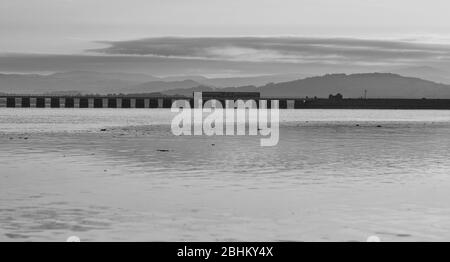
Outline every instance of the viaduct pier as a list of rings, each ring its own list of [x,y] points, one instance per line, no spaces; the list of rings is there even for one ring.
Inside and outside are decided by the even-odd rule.
[[[141,97],[119,96],[56,96],[34,95],[0,95],[0,107],[17,108],[170,108],[173,101],[181,99],[186,100],[186,97]]]
[[[272,100],[278,100],[279,109],[437,109],[450,110],[450,99],[365,99],[305,98],[292,98],[260,97],[259,93],[235,94],[237,93],[228,94],[217,92],[205,92],[203,96],[203,103],[210,99],[216,99],[225,107],[225,101],[232,100],[255,100],[258,107],[263,99],[267,104],[267,108],[271,108]],[[161,108],[171,108],[174,101],[179,100],[184,100],[189,102],[192,108],[194,106],[194,101],[193,97],[179,96],[168,96],[152,97],[124,95],[92,96],[60,96],[38,95],[0,95],[0,108],[107,108],[140,108],[144,109]]]

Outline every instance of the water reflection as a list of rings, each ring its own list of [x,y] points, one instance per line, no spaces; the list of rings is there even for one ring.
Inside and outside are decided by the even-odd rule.
[[[153,118],[140,111],[145,120],[131,117],[130,123],[141,121],[144,125],[117,127],[123,124],[125,112],[117,118],[108,111],[89,111],[86,122],[96,124],[83,131],[72,129],[70,123],[64,124],[65,132],[52,132],[35,130],[32,125],[46,126],[29,120],[29,116],[21,111],[15,117],[16,129],[4,128],[11,117],[11,113],[2,116],[0,140],[2,147],[0,154],[0,240],[63,240],[74,234],[86,240],[312,240],[364,240],[370,235],[377,235],[386,240],[448,240],[450,204],[445,200],[449,198],[450,180],[448,176],[450,151],[450,129],[448,113],[421,112],[415,120],[410,111],[352,112],[352,114],[356,120],[341,121],[348,117],[342,114],[337,122],[323,120],[338,113],[310,111],[286,112],[285,119],[302,119],[302,121],[287,121],[282,124],[279,144],[275,147],[259,147],[259,137],[174,137],[167,125],[149,124]],[[50,114],[66,114],[49,110],[42,115],[35,112],[32,118],[48,118]],[[106,122],[107,130],[101,132],[93,119]],[[421,121],[427,115],[436,122]],[[395,121],[388,115],[394,115],[401,120]],[[29,127],[25,131],[19,128],[24,124]]]

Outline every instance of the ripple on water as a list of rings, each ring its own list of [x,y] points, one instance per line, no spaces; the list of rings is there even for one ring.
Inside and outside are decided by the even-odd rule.
[[[14,208],[0,209],[0,227],[4,230],[4,235],[7,239],[16,240],[38,239],[45,240],[55,239],[55,235],[65,234],[70,236],[70,233],[85,232],[93,230],[106,230],[111,228],[112,222],[105,211],[108,207],[89,207],[75,208],[67,203],[51,203],[41,206],[25,206]]]
[[[302,110],[282,113],[279,145],[269,148],[259,147],[259,137],[173,137],[168,126],[158,124],[171,115],[167,111],[127,110],[0,110],[0,167],[2,171],[0,175],[0,240],[27,241],[64,239],[77,233],[96,241],[105,236],[112,240],[128,240],[132,237],[144,240],[264,240],[268,239],[305,240],[364,240],[373,233],[387,240],[447,239],[450,226],[447,221],[450,208],[448,204],[450,157],[450,111],[352,111]],[[400,206],[415,204],[413,211],[399,211]],[[71,198],[64,195],[70,190]],[[43,195],[47,191],[57,192]]]

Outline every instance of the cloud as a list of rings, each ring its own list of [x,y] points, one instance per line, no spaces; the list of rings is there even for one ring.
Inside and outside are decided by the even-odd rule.
[[[351,65],[411,65],[417,62],[447,62],[450,54],[450,46],[446,45],[427,42],[418,42],[413,39],[405,40],[379,40],[348,38],[321,38],[299,37],[161,37],[124,41],[103,42],[109,47],[88,51],[112,55],[126,55],[149,56],[172,58],[195,59],[225,61],[247,62],[298,63],[338,64]]]
[[[85,71],[130,72],[144,73],[159,76],[176,75],[203,75],[207,76],[228,75],[239,76],[281,74],[306,74],[315,75],[331,73],[385,72],[403,68],[420,67],[428,66],[450,72],[450,45],[417,38],[379,40],[348,38],[271,37],[160,37],[126,41],[102,42],[108,46],[101,49],[92,50],[87,54],[62,55],[0,54],[0,72],[50,72],[80,70]]]

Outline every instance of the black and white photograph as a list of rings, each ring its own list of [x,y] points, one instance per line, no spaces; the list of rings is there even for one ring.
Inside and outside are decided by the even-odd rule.
[[[0,0],[0,242],[92,242],[261,243],[260,247],[241,252],[241,256],[271,256],[279,250],[263,243],[306,242],[448,242],[450,238],[450,3],[446,0],[77,0]],[[211,258],[222,255],[235,256],[240,248],[219,250],[193,249],[182,243],[173,256]]]

